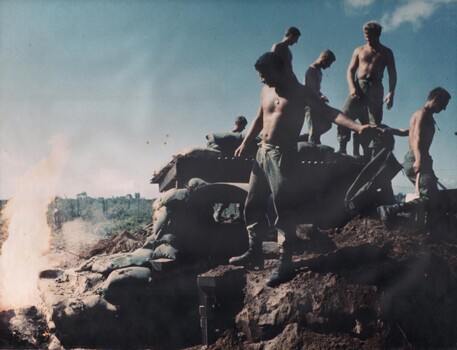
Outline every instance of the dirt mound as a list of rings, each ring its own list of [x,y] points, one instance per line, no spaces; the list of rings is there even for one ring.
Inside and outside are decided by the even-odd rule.
[[[277,264],[277,246],[268,241],[265,269],[252,271],[220,264],[203,264],[196,266],[159,262],[148,268],[144,263],[131,265],[132,261],[148,262],[152,259],[142,247],[150,228],[134,233],[122,232],[83,249],[80,254],[87,259],[112,256],[114,264],[121,268],[108,275],[93,270],[56,269],[43,272],[40,276],[40,287],[49,317],[56,324],[51,331],[65,347],[96,346],[133,345],[175,349],[195,345],[193,349],[201,349],[200,324],[207,322],[208,339],[213,339],[207,349],[320,349],[429,348],[450,348],[457,344],[457,247],[455,227],[437,237],[426,236],[408,217],[400,217],[391,229],[386,229],[377,218],[357,216],[340,229],[317,230],[309,225],[300,225],[296,233],[300,240],[293,257],[295,274],[291,280],[275,288],[266,287],[265,281]],[[0,337],[0,346],[14,343],[25,347],[53,341],[39,338],[48,331],[25,338],[17,338],[11,327],[9,333]],[[15,313],[0,314],[0,330],[11,324]],[[132,280],[147,283],[148,289],[142,284],[131,284]],[[98,269],[112,265],[98,262]],[[202,309],[201,301],[207,297],[209,301]],[[205,290],[205,298],[198,294],[198,289]],[[108,292],[119,292],[115,299]],[[116,300],[110,305],[104,298]],[[168,346],[160,346],[165,338]],[[123,257],[116,253],[129,253]]]
[[[276,288],[266,287],[265,281],[276,264],[276,260],[267,260],[265,269],[260,271],[245,271],[244,305],[236,316],[233,328],[224,332],[208,349],[290,349],[363,348],[449,348],[457,344],[457,253],[455,232],[449,232],[437,240],[423,234],[407,219],[401,217],[393,229],[386,229],[376,218],[354,218],[342,229],[319,232],[309,239],[303,253],[294,256],[296,274],[294,278]],[[333,242],[335,249],[316,253],[316,240]],[[224,271],[219,267],[217,273],[222,276]]]
[[[108,238],[102,240],[93,245],[81,250],[80,253],[81,258],[86,259],[103,253],[108,254],[130,252],[142,247],[146,239],[146,235],[139,234],[135,233],[130,233],[125,231],[116,234]]]

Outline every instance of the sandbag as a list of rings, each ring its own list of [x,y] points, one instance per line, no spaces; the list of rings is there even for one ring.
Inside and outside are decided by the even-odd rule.
[[[102,296],[109,302],[117,305],[120,304],[125,303],[136,294],[146,291],[150,281],[151,271],[148,267],[129,267],[113,271],[104,283],[102,289]]]
[[[211,148],[199,147],[188,147],[183,149],[176,155],[174,156],[179,157],[198,157],[213,158],[217,158],[221,156],[222,152],[219,150]]]
[[[153,250],[159,246],[160,245],[165,243],[168,244],[173,245],[176,241],[176,236],[172,234],[166,234],[159,238],[158,238],[154,236],[149,236],[146,240],[143,246],[143,248],[147,249],[151,249]]]
[[[147,266],[152,258],[153,254],[153,250],[141,248],[133,253],[120,253],[109,255],[96,256],[85,262],[77,271],[90,271],[106,275],[110,273],[115,270],[131,266]]]
[[[205,181],[199,178],[193,178],[189,180],[186,186],[190,193],[191,192],[195,191],[209,184]]]
[[[302,141],[297,143],[297,148],[300,160],[330,160],[334,153],[334,148],[326,145],[317,145],[311,142]]]
[[[163,206],[159,209],[154,211],[153,218],[153,225],[152,232],[154,236],[159,236],[163,231],[168,223],[169,215],[170,210],[169,210],[167,206]]]
[[[178,250],[169,244],[161,244],[154,250],[153,259],[153,260],[163,258],[171,259],[176,260],[178,255]]]
[[[208,140],[207,147],[213,149],[218,150],[225,154],[233,155],[234,151],[238,148],[242,141],[244,136],[242,133],[226,132],[220,132],[218,133],[214,133],[206,135],[206,139]]]
[[[81,337],[81,332],[89,332],[93,330],[99,331],[107,331],[105,327],[108,321],[114,319],[118,312],[118,308],[99,295],[90,295],[88,296],[64,299],[53,306],[52,320],[58,327],[60,335],[66,339],[71,338],[77,339],[77,337]]]
[[[153,205],[153,209],[155,210],[159,209],[163,206],[171,207],[178,202],[184,201],[186,200],[188,196],[188,192],[186,188],[177,189],[173,188],[165,192],[158,198],[154,201]]]
[[[209,134],[206,137],[208,141],[207,146],[208,148],[220,151],[225,155],[233,156],[236,149],[239,147],[245,136],[245,133],[224,132],[215,133]],[[257,137],[247,144],[244,153],[245,156],[252,156],[257,152],[258,144],[261,140],[259,137]]]

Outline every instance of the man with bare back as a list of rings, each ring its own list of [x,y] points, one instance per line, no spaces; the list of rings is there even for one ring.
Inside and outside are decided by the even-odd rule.
[[[322,52],[314,63],[310,65],[305,74],[304,85],[309,87],[315,91],[315,92],[323,102],[328,103],[329,101],[327,97],[321,92],[322,74],[322,70],[329,68],[336,59],[335,55],[331,50],[327,49]],[[321,144],[320,137],[331,128],[331,123],[328,119],[322,118],[307,107],[306,118],[308,125],[308,141],[317,144]]]
[[[441,87],[437,87],[430,92],[425,106],[414,113],[410,121],[409,130],[409,150],[405,156],[404,164],[403,164],[405,172],[410,181],[415,185],[418,180],[419,198],[407,203],[389,205],[378,207],[378,212],[383,222],[388,226],[391,219],[399,212],[409,212],[420,207],[424,208],[427,213],[426,231],[430,232],[436,223],[436,204],[438,192],[437,179],[433,170],[433,162],[429,152],[435,132],[435,125],[434,114],[445,110],[451,97],[449,93]]]
[[[364,24],[363,28],[366,44],[355,49],[352,56],[347,72],[347,79],[349,90],[349,96],[343,108],[343,112],[353,119],[357,119],[363,124],[380,124],[383,116],[383,102],[386,102],[387,110],[393,106],[395,89],[397,81],[397,75],[394,57],[392,50],[380,43],[380,38],[382,26],[376,22],[372,21]],[[351,132],[346,128],[338,126],[337,137],[340,144],[339,153],[346,153],[346,148],[347,144],[350,139]],[[382,82],[384,70],[387,69],[389,77],[389,89],[387,94],[384,98],[384,90]],[[366,153],[370,140],[362,137],[360,141]]]
[[[291,51],[289,47],[293,45],[298,42],[298,40],[301,35],[301,33],[298,28],[294,27],[288,28],[282,41],[275,43],[272,47],[271,51],[277,53],[283,60],[285,64],[285,69],[287,73],[293,74],[292,61],[292,55]]]
[[[253,267],[263,267],[264,259],[262,252],[262,241],[265,234],[268,230],[268,223],[266,215],[268,199],[271,193],[277,216],[274,228],[281,234],[280,251],[280,259],[278,267],[266,283],[270,286],[275,286],[289,279],[292,273],[292,246],[295,238],[296,226],[295,211],[297,200],[296,196],[298,180],[296,176],[298,165],[297,141],[304,122],[305,107],[309,106],[317,111],[323,116],[338,124],[351,129],[359,133],[364,133],[373,126],[358,124],[337,110],[327,105],[310,88],[300,84],[295,75],[286,74],[287,66],[279,55],[268,51],[257,60],[255,67],[264,86],[261,93],[260,106],[248,132],[242,143],[235,152],[236,157],[241,156],[249,143],[262,132],[263,138],[259,146],[253,166],[249,183],[249,189],[245,206],[245,219],[249,236],[249,249],[243,255],[229,259],[231,264]]]

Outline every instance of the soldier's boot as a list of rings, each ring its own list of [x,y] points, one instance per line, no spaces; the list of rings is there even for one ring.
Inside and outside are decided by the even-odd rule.
[[[280,256],[278,265],[272,274],[266,282],[267,286],[271,287],[275,287],[279,285],[292,279],[295,273],[292,262],[292,254],[289,252],[283,252]]]
[[[229,263],[230,264],[238,266],[244,266],[251,269],[264,269],[264,258],[262,250],[262,242],[250,242],[248,250],[242,255],[230,258]]]
[[[391,205],[385,205],[377,207],[377,211],[380,218],[382,222],[386,227],[390,227],[392,220],[396,215],[398,213],[403,212],[405,208],[403,204],[395,204]]]
[[[337,153],[343,154],[347,154],[347,142],[345,141],[340,141],[339,149],[338,149]]]

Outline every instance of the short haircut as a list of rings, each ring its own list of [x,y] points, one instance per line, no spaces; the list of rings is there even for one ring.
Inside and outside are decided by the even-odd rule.
[[[363,31],[368,34],[372,34],[378,37],[380,36],[382,31],[382,27],[378,22],[374,21],[369,21],[363,25]]]
[[[428,97],[428,101],[430,101],[435,98],[437,98],[441,100],[445,99],[446,100],[450,100],[451,98],[451,96],[448,91],[441,87],[437,87],[435,88],[429,92]]]
[[[331,59],[329,60],[334,61],[336,60],[336,56],[335,55],[331,50],[327,49],[325,50],[321,53],[321,56],[326,59]]]
[[[263,72],[271,70],[271,69],[282,70],[285,68],[285,64],[283,59],[277,53],[271,52],[267,52],[265,53],[259,57],[255,64],[255,68],[258,72],[263,73]]]
[[[297,37],[301,36],[301,33],[299,29],[295,27],[291,27],[289,28],[288,28],[285,34],[286,37],[293,36],[297,36]]]
[[[235,123],[240,123],[244,125],[248,124],[247,123],[247,119],[243,116],[239,116],[235,119]]]

